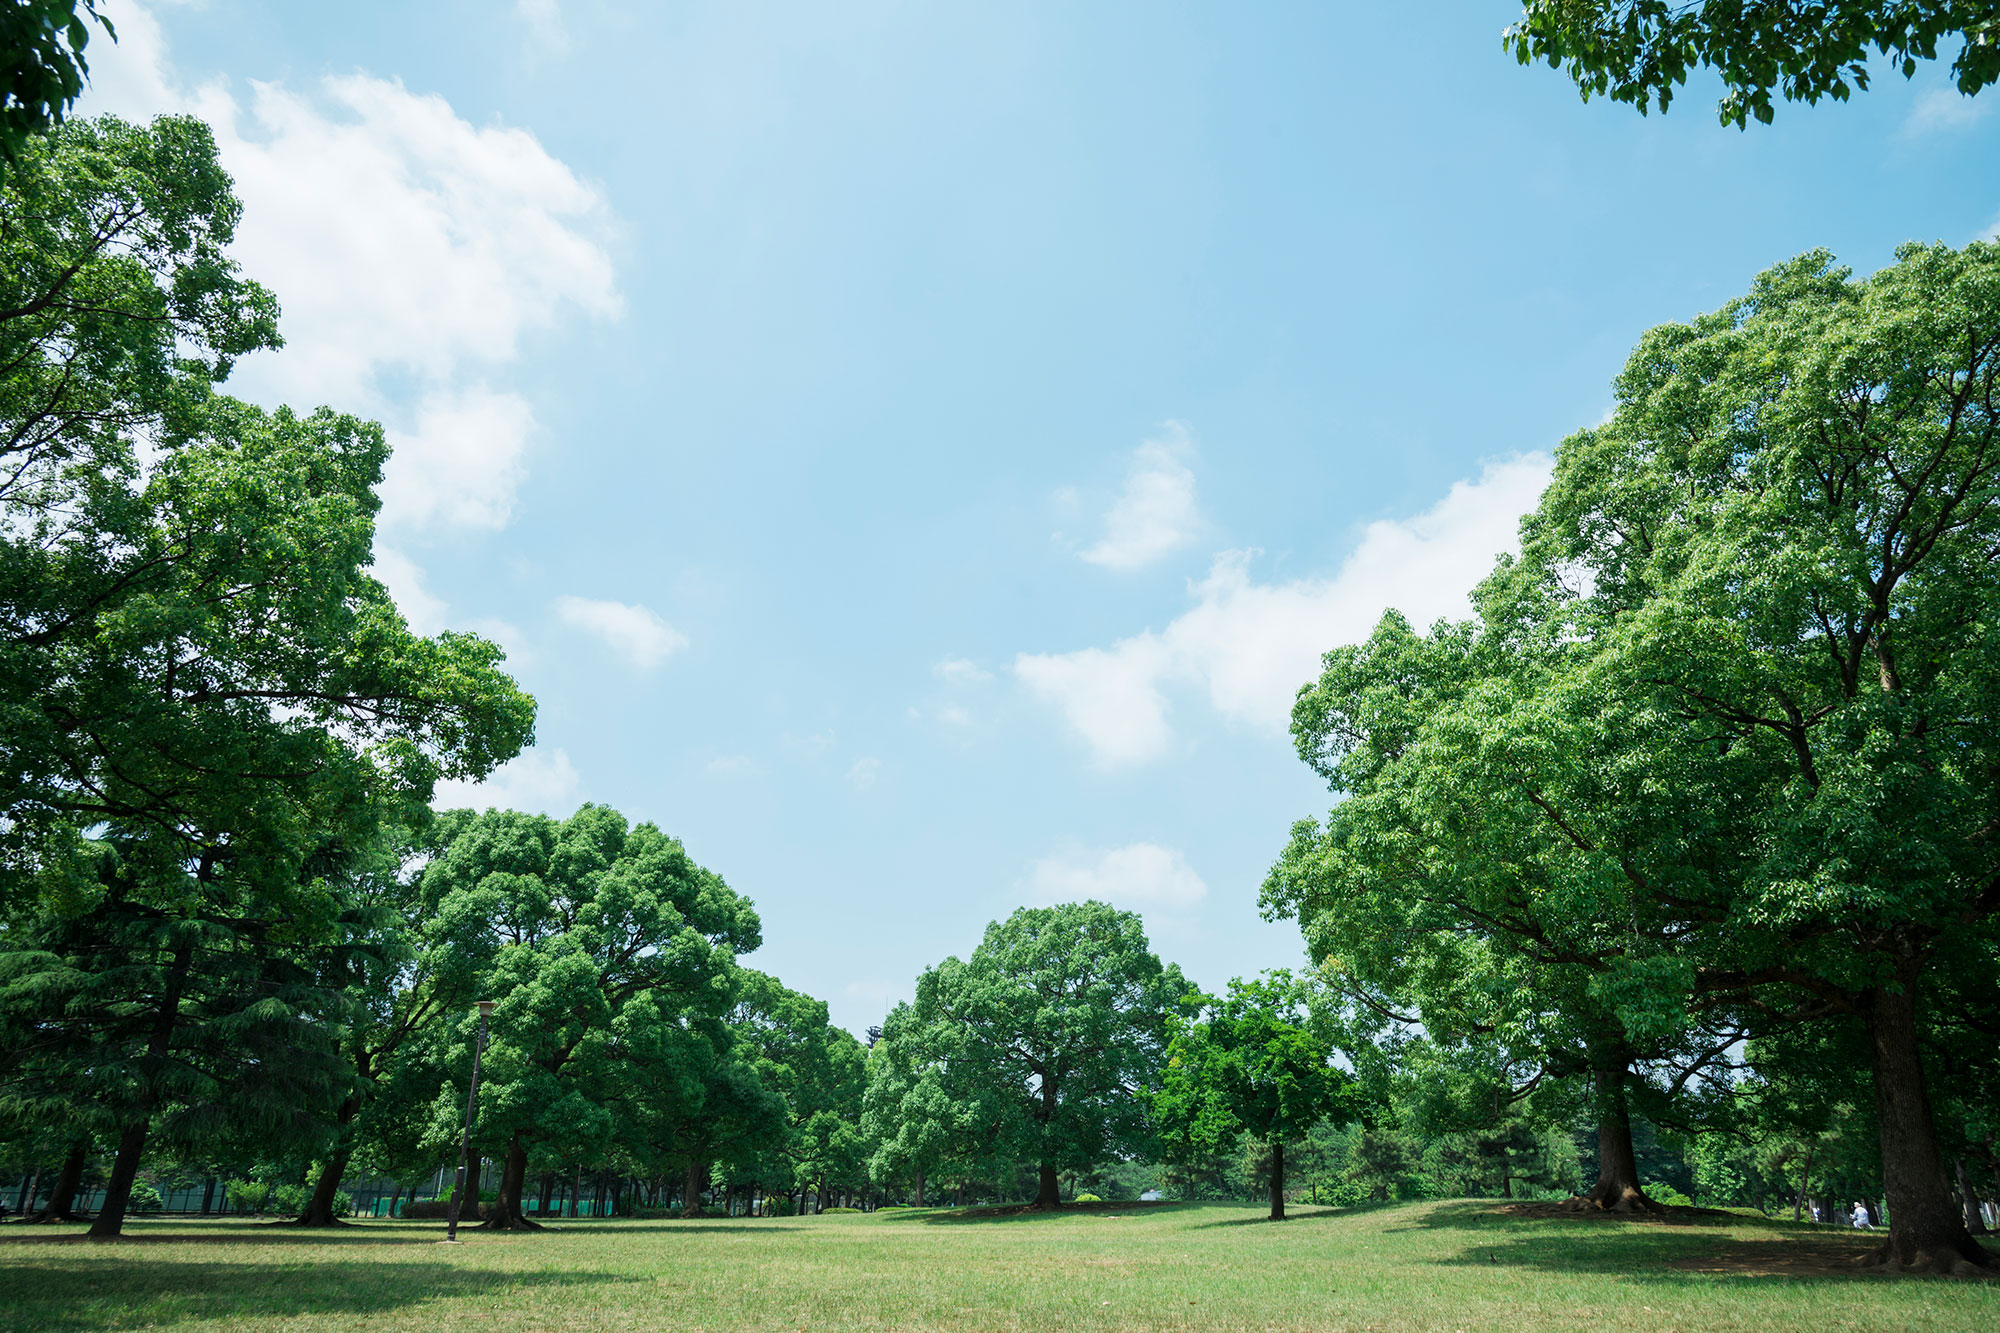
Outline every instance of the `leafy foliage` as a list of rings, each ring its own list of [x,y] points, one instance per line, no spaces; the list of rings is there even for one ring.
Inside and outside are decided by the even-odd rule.
[[[1941,44],[1963,41],[1952,68],[1958,91],[1970,96],[2000,79],[2000,12],[1981,0],[1527,0],[1522,15],[1504,34],[1503,42],[1524,66],[1539,59],[1568,72],[1586,98],[1600,94],[1645,110],[1655,103],[1663,113],[1692,69],[1706,67],[1719,73],[1727,90],[1718,110],[1723,123],[1743,128],[1751,118],[1767,124],[1773,119],[1772,96],[1815,103],[1823,96],[1842,101],[1870,84],[1869,61],[1878,53],[1909,78],[1921,61],[1936,60]]]

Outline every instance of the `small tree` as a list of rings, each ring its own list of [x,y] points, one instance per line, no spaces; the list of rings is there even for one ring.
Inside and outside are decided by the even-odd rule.
[[[920,977],[910,1018],[915,1064],[933,1074],[973,1139],[958,1145],[966,1155],[1004,1154],[1038,1165],[1037,1208],[1060,1206],[1060,1172],[1088,1169],[1100,1161],[1143,1152],[1150,1146],[1149,1102],[1164,1063],[1167,1009],[1186,988],[1176,968],[1164,968],[1148,946],[1139,917],[1097,901],[1023,910],[991,925],[968,961],[949,958]]]
[[[1355,1103],[1353,1079],[1333,1065],[1331,1051],[1306,1028],[1297,991],[1288,975],[1280,971],[1249,982],[1232,980],[1227,998],[1190,997],[1203,1016],[1175,1021],[1163,1086],[1152,1101],[1171,1154],[1184,1161],[1190,1153],[1211,1152],[1241,1132],[1266,1145],[1270,1154],[1270,1219],[1284,1220],[1285,1144],[1326,1119],[1351,1120]]]

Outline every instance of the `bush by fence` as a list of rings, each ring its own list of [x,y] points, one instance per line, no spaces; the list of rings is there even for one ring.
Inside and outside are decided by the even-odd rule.
[[[449,1209],[449,1200],[420,1200],[409,1203],[401,1211],[401,1216],[405,1219],[432,1220],[446,1220]],[[482,1200],[475,1210],[469,1205],[461,1211],[461,1221],[482,1220],[492,1215],[494,1205]]]

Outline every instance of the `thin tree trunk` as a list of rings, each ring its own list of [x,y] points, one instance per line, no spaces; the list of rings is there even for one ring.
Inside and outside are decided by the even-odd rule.
[[[150,1126],[150,1116],[157,1102],[158,1066],[169,1053],[179,1007],[193,959],[192,944],[183,944],[176,952],[147,1044],[141,1094],[134,1108],[134,1116],[121,1133],[117,1152],[101,1206],[88,1234],[93,1241],[119,1238]]]
[[[91,1144],[87,1139],[81,1139],[72,1144],[46,1204],[25,1220],[32,1222],[72,1222],[88,1220],[72,1212]]]
[[[1284,1193],[1284,1145],[1282,1140],[1273,1140],[1272,1145],[1272,1159],[1270,1179],[1270,1209],[1269,1220],[1285,1220]]]
[[[323,1165],[312,1195],[303,1214],[297,1220],[298,1225],[316,1227],[343,1225],[335,1215],[335,1200],[353,1151],[350,1129],[360,1107],[360,1096],[356,1094],[344,1099],[336,1114],[336,1133],[334,1149]]]
[[[925,1173],[919,1169],[915,1174],[914,1206],[920,1208],[925,1207]]]
[[[580,1162],[575,1169],[570,1191],[571,1196],[570,1201],[569,1216],[573,1219],[580,1217],[582,1197],[581,1193],[583,1172],[583,1168]]]
[[[1052,1209],[1060,1207],[1061,1202],[1058,1170],[1056,1166],[1050,1163],[1045,1162],[1040,1165],[1039,1172],[1038,1192],[1033,1207],[1037,1209]]]
[[[391,1220],[396,1219],[396,1208],[402,1193],[403,1188],[399,1181],[393,1183],[392,1192],[386,1216]]]
[[[1967,1229],[1970,1234],[1977,1236],[1988,1232],[1978,1198],[1972,1187],[1965,1159],[1961,1156],[1956,1163],[1956,1177]]]
[[[1867,997],[1866,1013],[1873,1067],[1883,1169],[1882,1177],[1889,1208],[1889,1239],[1873,1257],[1875,1263],[1933,1272],[2000,1267],[2000,1261],[1971,1238],[1955,1191],[1950,1187],[1939,1149],[1919,1051],[1913,964],[1904,965],[1897,982],[1874,989]]]
[[[16,1213],[25,1217],[38,1192],[41,1169],[38,1164],[32,1171],[24,1176],[21,1192],[17,1198]]]
[[[1813,1157],[1816,1150],[1816,1139],[1808,1148],[1802,1172],[1800,1184],[1794,1203],[1794,1223],[1801,1222],[1801,1215],[1808,1187]]]
[[[505,1230],[542,1230],[541,1224],[526,1217],[521,1208],[521,1196],[525,1183],[527,1160],[527,1147],[518,1131],[510,1141],[498,1187],[492,1216],[480,1224],[480,1229]],[[479,1192],[476,1183],[470,1188],[470,1200],[476,1212]]]
[[[201,1216],[206,1217],[215,1209],[215,1177],[211,1176],[202,1184],[201,1193]]]

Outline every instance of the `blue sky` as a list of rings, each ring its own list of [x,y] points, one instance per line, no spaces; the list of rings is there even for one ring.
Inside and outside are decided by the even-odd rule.
[[[820,997],[856,1032],[909,992],[917,973],[1020,904],[1098,895],[1143,912],[1157,950],[1204,984],[1300,961],[1296,930],[1257,919],[1256,888],[1292,823],[1328,801],[1285,738],[1287,704],[1324,649],[1362,634],[1389,604],[1422,621],[1457,613],[1545,479],[1549,449],[1610,408],[1609,382],[1642,329],[1721,304],[1767,265],[1818,245],[1865,272],[1907,240],[1971,241],[2000,217],[1994,104],[1950,92],[1939,68],[1742,133],[1716,125],[1713,88],[1696,82],[1664,118],[1578,97],[1559,74],[1516,66],[1498,46],[1510,3],[1185,5],[408,0],[326,6],[117,0],[118,47],[93,44],[91,111],[193,110],[213,122],[246,206],[240,258],[284,303],[288,348],[239,370],[239,393],[377,416],[395,439],[377,565],[415,625],[491,633],[541,704],[538,747],[480,790],[445,799],[566,812],[588,799],[659,824],[759,905],[767,944],[749,961]]]

